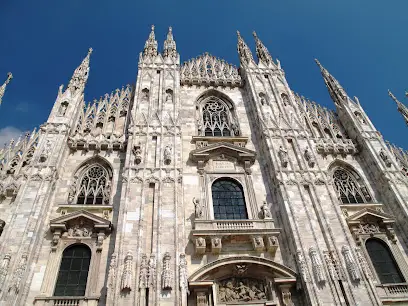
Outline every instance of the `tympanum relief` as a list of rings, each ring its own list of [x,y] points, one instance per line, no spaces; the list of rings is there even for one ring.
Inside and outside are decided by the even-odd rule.
[[[224,303],[233,302],[239,302],[258,301],[267,299],[266,288],[265,283],[260,280],[248,278],[230,278],[221,281],[217,283],[218,291],[218,302]]]

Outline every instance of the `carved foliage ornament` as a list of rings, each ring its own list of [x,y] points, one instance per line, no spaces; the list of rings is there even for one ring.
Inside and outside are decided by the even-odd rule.
[[[133,256],[131,252],[129,251],[126,256],[124,262],[124,266],[121,281],[121,289],[122,291],[127,290],[132,290],[132,282],[133,262]]]
[[[162,281],[162,289],[165,290],[171,290],[172,288],[172,273],[171,269],[170,264],[171,257],[169,252],[164,253],[163,262]]]
[[[263,281],[255,279],[249,278],[231,278],[220,281],[218,284],[218,296],[219,302],[223,303],[232,302],[243,302],[265,300],[267,299],[266,294],[266,287]]]

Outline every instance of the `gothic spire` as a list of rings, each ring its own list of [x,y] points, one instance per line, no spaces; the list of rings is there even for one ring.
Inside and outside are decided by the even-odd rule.
[[[94,49],[90,48],[89,48],[87,56],[83,59],[82,63],[78,66],[74,72],[72,77],[67,87],[73,91],[75,91],[79,89],[82,91],[84,90],[89,74],[89,72],[90,56]]]
[[[7,78],[3,85],[0,88],[0,106],[2,103],[2,99],[5,93],[5,92],[7,85],[13,77],[12,73],[10,71],[7,75]]]
[[[327,69],[322,66],[320,62],[316,59],[315,60],[315,61],[319,67],[327,88],[331,97],[335,103],[339,103],[343,101],[348,97],[345,91],[338,81],[329,73]]]
[[[396,102],[398,111],[402,114],[407,125],[408,125],[408,107],[406,106],[402,103],[394,96],[390,90],[388,90],[388,93],[391,98]]]
[[[164,43],[164,49],[163,51],[164,57],[168,57],[175,58],[177,57],[176,43],[174,40],[172,31],[172,27],[169,27],[167,38]]]
[[[253,34],[256,44],[256,53],[259,60],[268,65],[272,62],[272,58],[268,50],[262,42],[258,37],[255,31],[254,30]]]
[[[155,57],[157,54],[158,45],[156,40],[154,30],[155,28],[153,24],[151,27],[151,32],[150,32],[148,40],[146,41],[144,49],[143,54],[145,57],[148,56]]]
[[[253,58],[251,50],[249,48],[242,38],[239,31],[237,31],[238,40],[238,44],[237,47],[241,62],[248,64],[249,63],[254,61]]]

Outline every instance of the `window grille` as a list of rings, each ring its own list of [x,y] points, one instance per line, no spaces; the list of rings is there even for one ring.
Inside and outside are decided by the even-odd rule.
[[[395,283],[404,283],[405,281],[388,247],[385,243],[377,239],[368,239],[366,242],[366,248],[377,274],[382,284]]]
[[[91,256],[91,251],[87,246],[81,245],[74,245],[64,250],[58,276],[54,293],[54,296],[84,296],[85,293]]]
[[[213,183],[212,188],[212,194],[214,214],[214,219],[231,219],[235,220],[240,219],[248,219],[244,195],[242,187],[239,183],[230,179],[219,179]]]

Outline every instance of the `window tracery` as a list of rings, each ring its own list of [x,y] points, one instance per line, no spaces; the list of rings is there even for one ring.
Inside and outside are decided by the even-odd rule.
[[[212,195],[214,215],[214,219],[220,219],[218,220],[227,219],[237,220],[244,219],[248,219],[243,189],[241,185],[235,181],[231,179],[223,178],[215,181],[212,186]]]
[[[366,242],[366,248],[369,256],[375,269],[379,279],[382,284],[397,283],[404,283],[405,281],[388,246],[382,241],[378,239],[368,239]]]
[[[77,200],[76,204],[97,205],[109,204],[110,200],[111,182],[108,171],[105,168],[98,164],[94,164],[86,169],[81,178],[78,189]],[[76,192],[76,188],[72,190]]]
[[[202,126],[199,125],[199,132],[204,133],[204,136],[222,136],[226,137],[233,136],[239,136],[239,131],[238,126],[232,114],[230,109],[226,103],[220,99],[214,97],[210,97],[205,103],[202,108]]]
[[[364,203],[370,201],[371,199],[366,187],[361,185],[353,174],[345,169],[341,168],[336,168],[333,173],[334,185],[339,197],[343,204]]]

